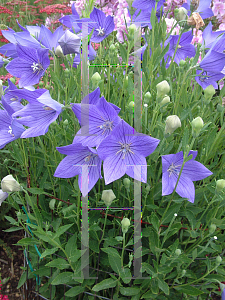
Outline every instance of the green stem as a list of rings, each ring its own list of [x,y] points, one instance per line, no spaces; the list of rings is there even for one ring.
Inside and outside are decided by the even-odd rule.
[[[125,246],[125,233],[123,233],[123,245],[121,257],[121,265],[123,268],[123,261]]]

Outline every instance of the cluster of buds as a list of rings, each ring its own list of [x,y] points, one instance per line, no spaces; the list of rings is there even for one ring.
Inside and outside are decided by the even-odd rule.
[[[157,93],[157,100],[159,104],[160,102],[161,112],[165,112],[166,110],[166,104],[170,103],[170,97],[168,95],[169,91],[170,93],[170,88],[169,83],[165,80],[156,85]]]

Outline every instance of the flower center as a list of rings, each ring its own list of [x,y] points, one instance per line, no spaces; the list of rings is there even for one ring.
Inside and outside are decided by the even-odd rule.
[[[105,122],[101,125],[96,127],[100,127],[98,128],[103,129],[102,136],[104,134],[106,130],[111,130],[112,132],[113,122],[114,121],[105,120],[101,117],[104,121]]]
[[[43,109],[46,110],[55,110],[50,107],[45,105],[44,107],[43,105]]]
[[[32,63],[31,67],[33,71],[34,74],[37,70],[37,73],[38,75],[41,70],[45,70],[44,69],[40,62],[38,60],[38,63],[33,62],[33,65]]]
[[[178,168],[182,165],[178,165],[176,166],[172,163],[168,169],[167,168],[167,172],[169,172],[169,177],[172,175],[170,174],[179,175],[179,169]]]
[[[84,158],[85,163],[86,162],[90,162],[90,160],[96,156],[97,156],[97,154],[91,153],[89,155]]]
[[[18,97],[17,96],[13,96],[15,97],[10,98],[10,101],[18,101]]]
[[[129,152],[132,152],[130,153],[134,154],[130,148],[130,145],[133,143],[126,144],[128,143],[124,143],[118,142],[121,146],[121,149],[118,151],[117,151],[116,155],[121,152],[123,153],[123,155],[122,159],[125,159],[125,155]]]
[[[206,71],[205,73],[204,71],[201,75],[203,76],[199,76],[200,81],[203,82],[206,80],[207,80],[211,77],[205,75],[207,75]]]
[[[105,34],[104,28],[101,28],[101,27],[95,30],[99,31],[98,32],[98,36],[104,36]]]
[[[10,125],[9,128],[8,132],[13,138],[14,136],[14,134],[12,132],[12,127]]]

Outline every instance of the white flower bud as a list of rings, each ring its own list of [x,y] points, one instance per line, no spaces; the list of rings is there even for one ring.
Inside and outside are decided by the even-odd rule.
[[[176,16],[176,20],[179,21],[183,21],[187,19],[187,15],[188,11],[183,7],[179,7],[181,8],[178,8],[177,12],[175,16]]]
[[[112,202],[116,197],[113,191],[111,190],[113,189],[108,189],[110,190],[103,190],[102,195],[102,199],[107,207],[109,207],[110,206]]]
[[[198,136],[200,132],[203,127],[204,123],[201,117],[199,117],[195,118],[191,123],[192,127],[192,134],[195,138],[196,137]]]
[[[12,175],[8,175],[2,179],[1,183],[1,187],[3,192],[11,192],[20,191],[21,189],[20,184],[14,179]]]
[[[123,220],[121,222],[122,228],[122,232],[125,233],[127,232],[130,225],[130,220],[127,218],[123,218]]]
[[[216,191],[218,192],[222,191],[225,187],[225,180],[223,179],[219,179],[221,180],[217,180],[216,183]]]
[[[161,82],[156,85],[157,93],[157,98],[159,98],[163,96],[168,94],[170,91],[170,87],[167,81],[165,80]]]
[[[176,115],[170,115],[172,116],[168,116],[166,120],[165,133],[165,135],[170,134],[171,134],[179,127],[181,127],[181,122],[178,116]]]
[[[128,29],[129,35],[133,35],[136,30],[137,29],[135,24],[131,24]]]
[[[149,104],[149,102],[151,98],[151,93],[150,92],[146,92],[144,96],[144,103]]]
[[[63,58],[65,57],[63,53],[63,51],[60,45],[58,45],[55,50],[55,54],[60,57]]]
[[[8,193],[7,192],[3,192],[0,188],[0,207],[2,203],[8,196]]]
[[[96,72],[92,75],[91,79],[92,83],[94,86],[98,86],[99,82],[100,82],[101,78],[100,74],[97,72]]]
[[[222,260],[221,256],[217,256],[216,259],[216,263],[219,264],[223,261]]]

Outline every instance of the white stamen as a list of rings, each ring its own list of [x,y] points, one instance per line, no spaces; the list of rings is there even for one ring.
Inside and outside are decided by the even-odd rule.
[[[105,34],[104,28],[99,27],[101,28],[95,30],[99,31],[98,32],[98,36],[104,36]]]
[[[9,128],[8,132],[13,138],[14,136],[14,134],[12,132],[12,127],[10,125]]]

